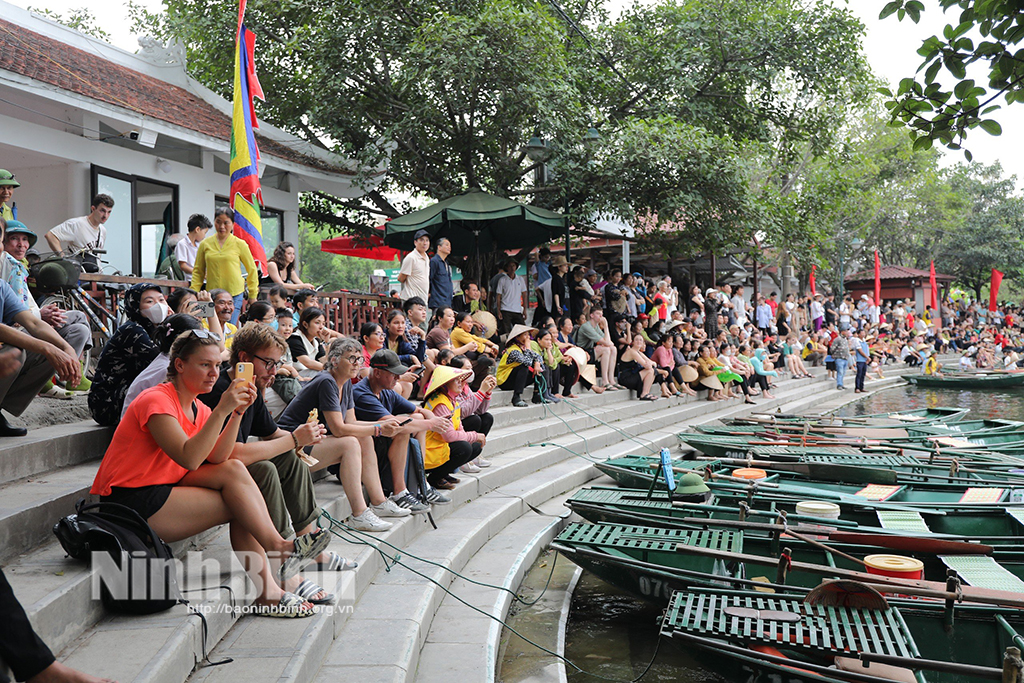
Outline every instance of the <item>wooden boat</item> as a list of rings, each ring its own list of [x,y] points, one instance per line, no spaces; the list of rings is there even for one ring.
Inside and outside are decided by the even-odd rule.
[[[757,487],[816,498],[809,490],[819,490],[846,496],[858,496],[886,502],[909,502],[929,505],[935,503],[1003,503],[1015,496],[1019,499],[1024,498],[1024,474],[996,469],[991,472],[978,468],[962,467],[955,477],[926,473],[918,474],[913,471],[914,465],[905,461],[913,456],[891,455],[874,467],[854,464],[819,462],[776,463],[774,468],[762,467],[769,476],[756,482]],[[626,488],[647,488],[653,485],[660,490],[665,488],[664,481],[655,481],[660,461],[654,457],[630,455],[595,463],[595,467]],[[717,461],[672,460],[677,479],[683,474],[708,468],[714,484],[725,488],[748,487],[752,482],[748,480],[736,480],[728,474],[730,468]]]
[[[790,524],[821,524],[836,530],[879,535],[917,535],[935,540],[960,540],[978,542],[995,546],[1005,545],[1024,546],[1024,507],[988,506],[966,506],[933,514],[929,511],[924,514],[911,507],[901,509],[891,506],[883,509],[865,505],[840,504],[840,519],[831,519],[800,514],[796,509],[797,500],[773,497],[769,492],[759,491],[749,501],[746,496],[717,494],[704,504],[670,500],[662,493],[648,498],[646,490],[593,486],[578,490],[565,503],[573,512],[594,523],[610,523],[672,528],[692,528],[700,519],[737,520],[741,518],[741,504],[745,507],[742,516],[745,520],[774,523],[784,511]]]
[[[851,600],[852,605],[833,605],[822,593],[773,595],[753,590],[702,588],[673,594],[661,623],[660,634],[695,649],[730,680],[747,680],[752,669],[766,680],[797,680],[824,683],[884,683],[891,680],[907,683],[974,683],[1001,679],[1005,648],[1019,645],[1024,618],[1019,611],[1004,613],[986,606],[947,605],[909,600]],[[850,595],[860,595],[854,584],[826,584],[824,590],[836,587]]]
[[[924,552],[900,552],[901,556],[913,557],[923,565],[923,579],[906,580],[870,573],[856,560],[873,555],[892,555],[892,550],[882,546],[838,542],[826,537],[827,547],[817,540],[794,537],[806,528],[721,521],[699,529],[676,529],[610,524],[570,523],[554,540],[551,546],[580,566],[621,589],[657,604],[666,604],[672,591],[698,587],[816,587],[824,577],[867,581],[889,593],[925,595],[943,591],[949,569],[955,571],[966,585],[960,587],[964,600],[1024,608],[1024,553],[1018,548],[999,550],[978,544],[950,543],[958,554],[940,555]],[[751,530],[751,527],[772,527],[774,532]],[[992,555],[981,554],[986,550],[993,551]],[[729,523],[741,528],[728,528]]]
[[[1024,432],[1024,422],[1012,420],[996,419],[974,419],[943,423],[931,423],[923,425],[910,424],[903,427],[911,439],[937,435],[986,433],[999,433],[1011,431]],[[702,424],[693,426],[694,431],[707,434],[734,435],[738,436],[774,432],[779,435],[799,434],[803,431],[801,424],[786,424],[780,423],[774,426],[762,424]],[[831,435],[831,438],[846,438],[844,435]],[[808,427],[809,432],[818,433],[814,428]]]
[[[727,424],[807,424],[824,428],[866,428],[866,427],[899,429],[908,426],[922,426],[932,424],[955,422],[963,419],[970,409],[940,407],[913,409],[907,411],[867,414],[859,416],[843,417],[831,415],[808,415],[777,413],[753,413],[747,416],[728,420]]]
[[[948,373],[941,376],[935,375],[907,375],[903,378],[909,383],[917,386],[938,388],[971,389],[1011,388],[1024,385],[1024,373]]]

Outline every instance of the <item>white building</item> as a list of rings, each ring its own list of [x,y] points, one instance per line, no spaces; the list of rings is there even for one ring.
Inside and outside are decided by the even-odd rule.
[[[99,191],[115,198],[115,207],[108,223],[107,262],[121,272],[151,277],[157,265],[161,247],[167,235],[186,231],[187,217],[196,212],[212,217],[215,206],[227,202],[231,104],[186,75],[183,54],[152,45],[135,55],[0,1],[0,163],[0,167],[13,172],[22,186],[13,193],[20,219],[40,236],[69,217],[88,214],[90,198]],[[281,240],[297,242],[299,192],[319,190],[341,198],[359,197],[381,180],[385,167],[370,170],[365,190],[356,186],[356,165],[261,121],[257,134],[262,156],[262,182],[265,211],[263,225],[267,256]],[[286,97],[287,93],[267,93],[267,98]],[[36,248],[47,247],[41,238]]]

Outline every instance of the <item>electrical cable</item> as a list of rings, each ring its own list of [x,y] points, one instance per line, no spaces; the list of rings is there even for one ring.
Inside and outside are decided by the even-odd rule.
[[[468,602],[433,578],[401,561],[397,553],[391,562],[390,567],[399,565],[432,583],[454,599],[473,610],[499,623],[506,629],[539,650],[562,661],[579,673],[606,681],[620,681],[602,675],[586,671],[567,658],[527,638],[504,620]],[[437,563],[406,553],[408,556],[441,568],[462,579],[481,586],[496,588],[512,594],[516,600],[527,606],[535,604],[549,587],[555,566],[555,561],[552,562],[551,572],[543,590],[532,602],[525,601],[509,589],[502,586],[496,586],[472,580],[451,569]],[[351,540],[335,529],[340,527],[350,534],[355,533],[364,534],[337,520],[325,511],[321,510],[320,520],[326,518],[329,523],[327,528],[333,534],[347,541]],[[651,669],[657,658],[663,638],[659,635],[654,655],[640,675],[627,683],[638,683]],[[370,546],[384,557],[388,557],[385,552],[368,541],[358,540],[358,544]],[[377,542],[398,550],[397,547],[381,539],[373,539]],[[390,571],[389,564],[385,562],[386,571]]]

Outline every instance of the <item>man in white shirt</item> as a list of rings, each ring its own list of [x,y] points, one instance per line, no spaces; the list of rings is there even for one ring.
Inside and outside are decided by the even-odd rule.
[[[400,271],[397,277],[402,286],[399,296],[403,301],[415,296],[419,297],[425,302],[429,300],[429,290],[430,260],[427,254],[430,244],[430,235],[425,229],[415,232],[414,239],[415,250],[409,253],[403,260]]]
[[[748,304],[744,295],[744,289],[742,285],[738,285],[735,289],[731,302],[736,324],[742,328],[748,320]]]
[[[205,237],[212,224],[205,215],[197,213],[189,217],[187,224],[188,232],[186,236],[179,241],[175,249],[175,257],[183,273],[190,276],[193,270],[199,244]]]
[[[501,326],[502,332],[506,334],[516,325],[526,325],[524,320],[526,285],[516,274],[517,264],[515,260],[509,259],[504,265],[502,277],[498,281],[496,291],[496,314]]]
[[[55,254],[63,256],[65,251],[74,251],[89,248],[102,251],[105,247],[106,232],[105,223],[111,215],[114,204],[113,198],[105,194],[97,194],[91,202],[89,215],[69,219],[47,232],[45,238],[50,248]],[[83,262],[91,264],[98,271],[98,257],[87,253],[83,258]]]

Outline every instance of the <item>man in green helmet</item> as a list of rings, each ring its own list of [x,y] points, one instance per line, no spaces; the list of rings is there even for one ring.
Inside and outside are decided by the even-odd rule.
[[[12,200],[14,188],[20,187],[20,183],[16,180],[14,174],[6,170],[0,169],[0,215],[6,220],[11,220],[16,218],[16,208]]]

